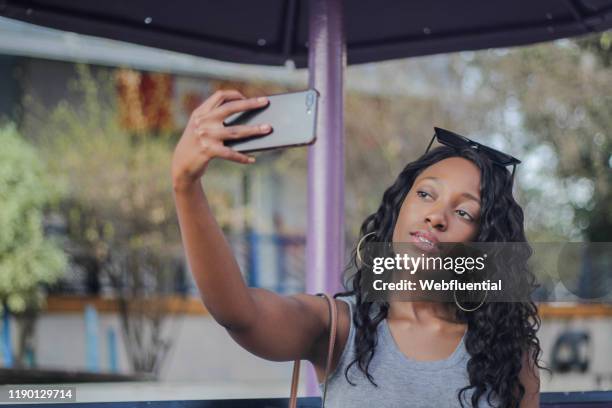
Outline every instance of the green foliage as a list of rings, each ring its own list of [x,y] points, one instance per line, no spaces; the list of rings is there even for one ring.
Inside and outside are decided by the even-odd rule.
[[[574,40],[565,40],[552,43],[514,49],[504,54],[481,53],[474,64],[482,75],[481,88],[483,94],[491,90],[490,110],[507,111],[510,107],[519,113],[520,124],[512,135],[516,145],[522,145],[526,157],[531,155],[538,163],[536,172],[523,165],[518,171],[519,177],[532,179],[531,186],[523,191],[526,197],[528,222],[532,229],[546,229],[555,234],[561,234],[567,239],[587,239],[591,241],[610,241],[612,228],[612,177],[611,167],[612,136],[609,131],[612,126],[612,72],[609,68],[611,52],[610,33],[600,33]]]
[[[68,250],[74,262],[93,272],[108,278],[120,307],[120,317],[128,354],[134,371],[153,372],[163,358],[169,341],[162,334],[161,329],[165,311],[154,305],[144,309],[131,306],[149,297],[165,294],[173,288],[175,268],[171,262],[182,254],[173,200],[170,172],[172,152],[177,139],[171,134],[153,134],[142,131],[134,132],[122,127],[118,118],[117,96],[113,69],[93,75],[90,67],[78,65],[77,78],[70,85],[71,93],[50,110],[42,112],[34,128],[38,131],[32,135],[49,169],[50,176],[66,190],[58,210],[67,225]]]
[[[575,41],[580,48],[587,50],[597,56],[604,67],[610,68],[612,61],[612,31],[607,31],[599,34],[586,36]]]
[[[62,101],[43,117],[38,127],[42,131],[37,137],[41,150],[53,177],[67,188],[66,197],[62,204],[62,212],[67,220],[70,238],[82,249],[94,255],[102,263],[113,247],[130,248],[148,248],[154,251],[179,243],[171,191],[170,166],[173,140],[155,135],[133,134],[121,127],[118,121],[112,74],[102,74],[98,77],[94,77],[87,66],[77,66],[78,77],[71,85],[81,103]]]
[[[57,192],[45,180],[45,170],[36,151],[23,140],[12,125],[0,128],[0,200],[0,286],[0,303],[4,303],[13,313],[20,313],[30,309],[39,309],[45,299],[40,287],[41,283],[52,284],[65,272],[66,260],[63,252],[54,241],[44,236],[42,226],[44,207],[57,197]]]

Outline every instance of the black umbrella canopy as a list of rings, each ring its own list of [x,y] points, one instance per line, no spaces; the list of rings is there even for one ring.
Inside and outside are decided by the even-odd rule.
[[[0,0],[0,15],[36,24],[74,32],[119,40],[231,62],[281,66],[291,59],[299,68],[307,65],[308,13],[308,0],[175,0],[171,1],[139,0]],[[348,64],[355,64],[421,55],[529,44],[606,30],[612,27],[612,0],[436,0],[420,1],[394,0],[346,0],[344,10]]]

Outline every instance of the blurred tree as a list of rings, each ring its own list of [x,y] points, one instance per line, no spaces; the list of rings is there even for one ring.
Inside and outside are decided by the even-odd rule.
[[[127,355],[135,372],[151,374],[155,377],[159,376],[161,367],[176,337],[167,334],[176,332],[172,329],[168,330],[165,326],[177,322],[177,316],[171,316],[181,309],[171,311],[171,301],[178,288],[176,276],[183,273],[181,264],[171,264],[147,248],[131,249],[114,248],[106,262],[105,270],[116,292]]]
[[[66,259],[60,246],[43,233],[43,220],[45,207],[58,197],[59,192],[53,189],[46,179],[45,169],[35,150],[24,141],[13,126],[6,125],[0,129],[0,185],[0,236],[0,313],[4,307],[15,315],[18,326],[16,361],[18,366],[25,365],[25,355],[33,336],[34,323],[39,311],[44,305],[45,294],[42,289],[42,284],[51,284],[61,277],[65,270]]]
[[[102,293],[116,298],[120,309],[124,340],[133,371],[157,374],[174,334],[165,330],[163,322],[169,317],[167,308],[150,306],[158,302],[163,304],[166,297],[186,292],[182,264],[182,251],[173,202],[169,168],[176,134],[168,131],[168,117],[161,123],[145,121],[145,126],[125,126],[126,117],[120,120],[117,106],[125,102],[123,93],[117,93],[115,84],[130,76],[124,69],[118,73],[102,72],[95,78],[88,66],[77,65],[77,79],[70,85],[82,100],[78,104],[61,101],[49,112],[40,116],[39,134],[34,137],[55,181],[65,187],[66,195],[59,208],[66,223],[69,242],[68,249],[72,262],[102,278]],[[147,106],[156,111],[165,107],[151,102],[133,109],[150,119]],[[148,313],[142,313],[139,304],[148,303]],[[175,284],[169,291],[167,280]],[[165,137],[156,137],[164,132]]]
[[[574,40],[575,42],[581,49],[589,51],[599,59],[603,67],[610,68],[612,64],[612,31],[608,31],[603,33],[582,37]]]
[[[150,136],[154,134],[169,134],[175,127],[173,119],[171,106],[173,87],[173,76],[166,73],[152,73],[123,68],[116,71],[115,78],[117,86],[119,120],[123,128],[127,129],[137,134],[144,134]]]
[[[549,44],[513,49],[503,53],[480,53],[474,63],[482,74],[480,86],[483,95],[491,95],[491,110],[516,111],[515,120],[518,124],[516,133],[522,132],[524,136],[515,138],[527,152],[535,152],[541,157],[540,170],[549,172],[547,178],[534,185],[527,192],[537,205],[530,206],[533,224],[548,220],[547,227],[554,229],[554,225],[572,225],[589,241],[610,241],[612,237],[612,133],[612,72],[609,68],[612,53],[610,31],[574,40],[564,40]],[[548,188],[548,194],[541,194]]]

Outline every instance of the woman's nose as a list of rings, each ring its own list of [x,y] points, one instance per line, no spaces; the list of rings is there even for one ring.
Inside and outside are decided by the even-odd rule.
[[[442,212],[440,211],[435,211],[437,212],[432,212],[427,216],[425,220],[426,224],[430,225],[432,229],[437,229],[443,231],[446,229],[446,221],[444,216]]]

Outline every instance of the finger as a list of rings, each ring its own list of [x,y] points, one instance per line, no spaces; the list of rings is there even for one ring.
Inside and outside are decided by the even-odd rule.
[[[261,125],[238,125],[215,129],[210,130],[209,133],[212,137],[221,140],[231,140],[243,138],[251,136],[263,135],[267,134],[271,132],[272,128],[269,124],[263,124]]]
[[[216,108],[224,103],[228,101],[242,99],[247,99],[243,94],[236,90],[219,90],[214,93],[205,101],[200,106],[197,110],[200,111],[208,112]]]
[[[252,98],[240,100],[231,101],[224,104],[215,109],[211,112],[211,116],[215,117],[222,120],[235,113],[254,109],[263,107],[268,104],[268,98],[264,97],[260,97],[256,98]]]
[[[238,152],[229,147],[225,146],[215,146],[214,151],[215,149],[215,157],[217,157],[236,162],[244,164],[253,163],[255,162],[255,158]]]

